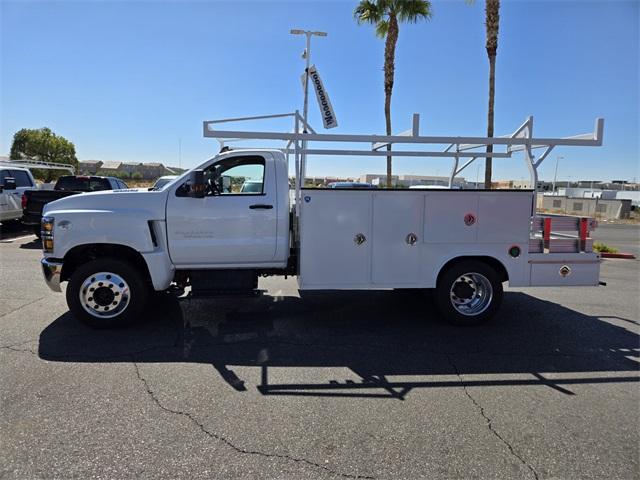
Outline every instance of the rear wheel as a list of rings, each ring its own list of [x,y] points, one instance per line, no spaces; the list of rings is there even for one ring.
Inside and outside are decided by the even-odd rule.
[[[439,278],[435,293],[436,304],[440,312],[449,323],[456,325],[468,326],[481,324],[492,318],[501,304],[503,293],[502,281],[497,272],[488,265],[480,261],[468,260],[453,265]]]
[[[134,322],[145,308],[150,290],[139,270],[127,263],[111,258],[101,258],[89,262],[78,268],[72,275],[66,290],[67,303],[73,315],[82,322],[94,328],[110,328],[128,325]]]

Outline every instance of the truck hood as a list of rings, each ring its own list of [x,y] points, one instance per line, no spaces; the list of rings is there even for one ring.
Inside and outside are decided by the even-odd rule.
[[[145,217],[150,220],[164,220],[167,192],[159,191],[149,191],[145,189],[127,189],[120,190],[84,193],[67,197],[48,203],[43,210],[43,215],[52,215],[58,212],[97,211],[121,213],[145,212]]]

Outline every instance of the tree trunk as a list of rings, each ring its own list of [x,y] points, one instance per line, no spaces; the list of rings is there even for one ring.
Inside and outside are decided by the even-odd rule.
[[[494,55],[489,57],[489,93],[488,110],[487,137],[493,137],[494,133],[494,108],[495,86],[495,66],[496,56]],[[492,175],[492,157],[487,156],[485,160],[485,189],[491,189]],[[487,145],[486,152],[491,154],[493,151],[493,145]]]
[[[494,111],[495,89],[495,72],[499,27],[499,14],[500,0],[486,0],[485,9],[486,45],[486,49],[489,61],[489,91],[488,108],[487,137],[492,138],[494,133]],[[492,157],[487,155],[485,159],[485,188],[491,189],[492,173]],[[487,153],[493,153],[493,145],[488,145],[486,149]]]
[[[396,17],[393,15],[389,15],[389,28],[387,34],[385,46],[384,82],[385,100],[385,109],[386,131],[386,135],[392,135],[391,116],[391,100],[394,81],[395,59],[395,50],[398,37],[399,29]],[[388,189],[392,187],[392,157],[390,153],[392,148],[391,143],[387,147],[388,154],[387,159],[386,185]]]

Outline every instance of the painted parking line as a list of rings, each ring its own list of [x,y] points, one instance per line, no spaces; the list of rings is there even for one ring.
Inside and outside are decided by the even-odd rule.
[[[8,239],[0,240],[0,243],[11,243],[20,240],[29,238],[33,238],[34,236],[32,233],[31,235],[27,235],[19,237]]]

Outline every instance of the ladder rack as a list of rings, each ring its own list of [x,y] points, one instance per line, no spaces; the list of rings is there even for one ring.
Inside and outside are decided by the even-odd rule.
[[[54,170],[64,170],[68,171],[72,174],[75,174],[75,169],[72,165],[60,163],[52,162],[45,162],[36,160],[28,159],[18,159],[16,160],[1,161],[0,166],[10,167],[25,168],[29,169],[34,168]]]
[[[224,141],[257,140],[279,140],[287,142],[281,150],[288,156],[292,153],[295,158],[296,188],[296,200],[300,200],[301,189],[304,185],[307,155],[376,156],[439,158],[451,158],[453,162],[449,183],[450,188],[454,177],[479,158],[511,158],[514,153],[523,151],[525,163],[530,173],[532,186],[535,194],[538,181],[538,168],[556,146],[602,146],[604,119],[596,118],[594,132],[563,138],[533,138],[533,117],[529,116],[525,122],[510,135],[499,137],[429,136],[419,136],[419,115],[414,113],[412,129],[399,135],[361,135],[316,133],[297,111],[290,113],[203,121],[203,137],[216,138],[223,147]],[[220,130],[218,125],[227,123],[273,119],[278,118],[293,118],[293,132],[230,130]],[[369,144],[367,149],[308,148],[308,142],[353,143]],[[414,150],[395,150],[391,152],[379,150],[387,145],[401,145],[414,147]],[[448,145],[444,150],[434,151],[418,149],[427,145]],[[489,153],[477,150],[490,145],[498,146],[497,151]],[[533,149],[545,149],[537,160],[533,153]],[[535,214],[535,200],[532,205],[532,214]]]

